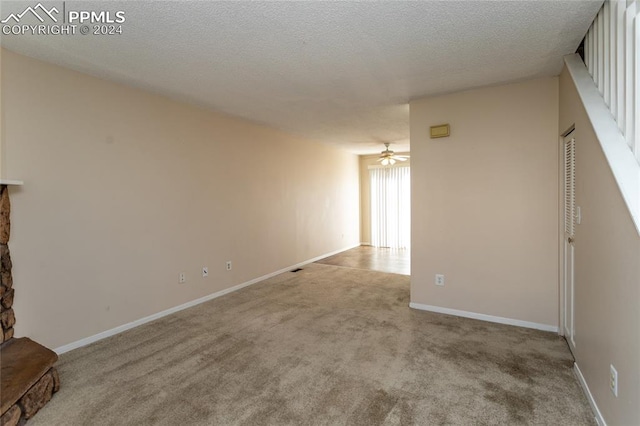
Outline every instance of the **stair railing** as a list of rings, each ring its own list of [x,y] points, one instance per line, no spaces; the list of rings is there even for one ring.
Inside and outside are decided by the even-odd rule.
[[[587,68],[626,141],[640,164],[640,3],[635,0],[606,0],[584,38],[584,61]]]

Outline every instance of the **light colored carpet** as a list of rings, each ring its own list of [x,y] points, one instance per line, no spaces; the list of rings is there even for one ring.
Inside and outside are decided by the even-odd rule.
[[[45,425],[375,425],[491,425],[498,424],[577,425],[593,424],[591,411],[572,372],[572,358],[563,340],[555,334],[413,310],[409,308],[409,276],[315,264],[310,264],[298,273],[288,273],[60,356],[58,365],[62,386],[51,402],[29,422],[30,426]]]

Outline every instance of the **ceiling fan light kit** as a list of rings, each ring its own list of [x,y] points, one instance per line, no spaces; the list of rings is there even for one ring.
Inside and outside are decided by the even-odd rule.
[[[384,143],[385,149],[381,154],[377,161],[381,163],[384,166],[393,165],[400,160],[402,162],[408,160],[409,156],[402,155],[397,155],[391,150],[389,148],[390,143]]]

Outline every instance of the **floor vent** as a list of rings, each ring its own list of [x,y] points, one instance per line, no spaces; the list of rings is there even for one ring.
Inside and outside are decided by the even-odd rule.
[[[300,271],[304,269],[301,268],[296,268],[296,269],[289,271],[295,273]]]

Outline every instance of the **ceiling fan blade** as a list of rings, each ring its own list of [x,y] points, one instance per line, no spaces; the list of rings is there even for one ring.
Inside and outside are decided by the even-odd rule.
[[[400,161],[407,161],[408,158],[404,157],[393,157],[395,160]]]

